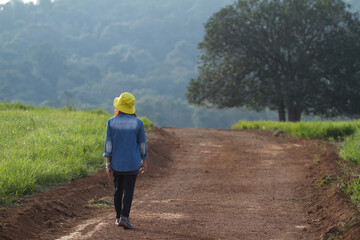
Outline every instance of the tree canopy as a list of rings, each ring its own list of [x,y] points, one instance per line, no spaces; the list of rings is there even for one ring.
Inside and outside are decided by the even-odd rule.
[[[278,111],[279,121],[286,121],[286,112],[290,121],[300,121],[302,113],[313,114],[319,114],[325,116],[345,115],[352,116],[360,113],[360,67],[360,22],[357,14],[351,13],[347,5],[341,0],[240,0],[233,5],[223,8],[209,19],[205,26],[206,35],[199,45],[201,53],[198,79],[192,79],[187,88],[187,98],[192,103],[222,108],[226,107],[243,106],[256,110],[260,110],[266,107]]]

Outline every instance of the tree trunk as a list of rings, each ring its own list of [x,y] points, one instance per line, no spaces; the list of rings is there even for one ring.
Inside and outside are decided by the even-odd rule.
[[[282,101],[278,106],[278,114],[279,120],[280,122],[284,122],[286,121],[285,108],[284,104]]]
[[[297,122],[301,120],[302,108],[295,103],[293,103],[288,106],[288,121],[293,122]]]

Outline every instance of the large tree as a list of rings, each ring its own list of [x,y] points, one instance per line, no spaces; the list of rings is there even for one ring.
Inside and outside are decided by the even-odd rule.
[[[267,107],[278,111],[280,121],[285,121],[287,112],[289,121],[300,121],[302,113],[330,116],[339,115],[352,115],[360,113],[360,23],[358,15],[349,12],[346,4],[340,0],[240,0],[235,4],[224,8],[210,18],[205,26],[206,33],[204,39],[199,45],[201,53],[198,79],[191,80],[187,88],[187,97],[190,102],[195,104],[221,108],[227,107],[242,106],[257,110],[261,110]]]

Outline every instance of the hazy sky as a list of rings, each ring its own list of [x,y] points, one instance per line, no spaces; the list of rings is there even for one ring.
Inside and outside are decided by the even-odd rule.
[[[32,2],[36,3],[37,0],[21,0],[26,3],[28,2]],[[0,0],[0,4],[3,4],[8,2],[11,0]]]

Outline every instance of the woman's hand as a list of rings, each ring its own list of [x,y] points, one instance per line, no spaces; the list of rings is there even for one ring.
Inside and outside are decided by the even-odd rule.
[[[106,166],[106,171],[110,181],[112,180],[112,171],[111,166]]]
[[[107,174],[111,182],[112,178],[112,173],[111,162],[111,158],[107,158],[106,169]]]
[[[147,168],[146,160],[144,158],[142,161],[142,166],[140,168],[140,173],[142,174],[146,172]]]

